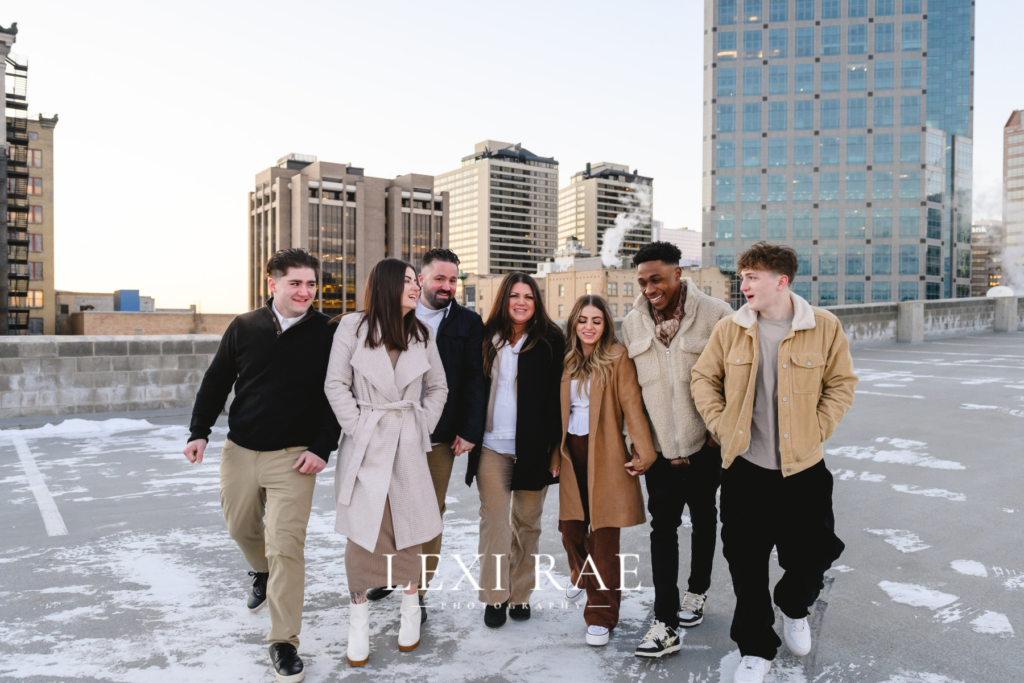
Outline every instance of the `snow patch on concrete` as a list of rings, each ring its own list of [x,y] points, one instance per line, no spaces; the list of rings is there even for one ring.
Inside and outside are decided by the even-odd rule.
[[[987,577],[988,573],[985,565],[979,562],[971,560],[954,560],[951,564],[952,569],[964,575],[982,577]]]
[[[878,584],[894,602],[916,607],[924,607],[934,610],[940,609],[957,601],[958,596],[934,590],[915,584],[900,583],[887,581],[883,581]]]
[[[874,442],[890,445],[892,449],[880,450],[873,446],[846,446],[829,449],[828,454],[862,460],[870,460],[880,463],[889,463],[949,470],[962,470],[967,469],[958,462],[933,458],[926,453],[927,444],[922,442],[896,438],[878,437]]]
[[[16,435],[26,439],[35,438],[50,438],[62,436],[84,436],[98,434],[110,434],[118,432],[152,429],[156,426],[143,419],[116,418],[105,420],[88,420],[75,418],[66,420],[58,424],[50,423],[40,427],[31,429],[18,429],[0,430],[0,435],[7,436]]]
[[[983,614],[970,622],[975,632],[986,634],[1005,636],[1014,636],[1014,631],[1006,615],[991,611],[987,611]]]
[[[959,502],[965,502],[967,498],[965,494],[953,492],[943,489],[934,488],[928,489],[921,489],[917,486],[907,485],[893,485],[892,488],[897,491],[930,497],[934,497],[945,498],[952,501]]]
[[[893,546],[900,551],[904,553],[911,553],[916,552],[930,548],[931,546],[922,542],[918,536],[910,531],[893,529],[864,529],[869,533],[884,537],[885,542]]]

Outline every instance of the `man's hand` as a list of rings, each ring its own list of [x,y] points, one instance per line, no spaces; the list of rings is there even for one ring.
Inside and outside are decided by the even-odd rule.
[[[196,439],[188,443],[183,452],[190,463],[202,463],[205,449],[208,443],[206,439]]]
[[[304,451],[296,461],[292,468],[293,470],[299,467],[299,471],[304,474],[315,474],[321,472],[326,466],[326,462],[315,454],[309,451]]]
[[[632,461],[625,464],[627,473],[634,477],[636,476],[643,475],[645,472],[641,463],[641,460],[634,444],[631,444],[631,451]]]
[[[457,457],[464,453],[472,451],[475,446],[475,444],[469,442],[458,436],[452,444],[452,448],[453,454]]]

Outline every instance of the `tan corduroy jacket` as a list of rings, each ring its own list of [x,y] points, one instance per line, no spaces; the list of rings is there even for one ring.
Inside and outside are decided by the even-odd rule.
[[[624,439],[624,424],[628,426],[644,471],[652,466],[656,458],[634,365],[623,346],[617,344],[612,347],[613,367],[607,382],[597,375],[592,377],[590,385],[589,434],[587,479],[590,523],[592,529],[611,527],[623,528],[643,524],[646,520],[639,476],[629,475],[624,465],[632,459]],[[561,403],[562,425],[561,446],[552,455],[550,469],[560,469],[559,520],[584,520],[582,501],[566,439],[571,405],[571,373],[565,369],[561,382]]]
[[[803,298],[791,292],[794,309],[792,329],[780,344],[778,358],[778,415],[782,474],[789,477],[814,465],[823,458],[823,443],[830,437],[854,400],[854,388],[857,383],[847,338],[838,319],[828,311],[810,306]],[[749,445],[759,352],[757,314],[745,305],[732,316],[718,323],[703,353],[692,370],[691,394],[708,428],[722,446],[723,467],[727,468]]]

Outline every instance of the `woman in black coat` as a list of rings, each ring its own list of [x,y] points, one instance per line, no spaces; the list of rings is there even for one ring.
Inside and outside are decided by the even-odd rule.
[[[481,502],[479,544],[481,557],[480,601],[485,603],[485,624],[495,628],[505,624],[507,608],[512,619],[528,620],[535,573],[533,555],[538,553],[543,507],[548,485],[558,482],[547,470],[551,454],[561,438],[560,384],[565,346],[562,332],[547,316],[535,279],[518,271],[504,277],[485,327],[483,347],[484,375],[487,382],[487,404],[483,441],[471,453],[467,474],[467,485],[476,477]]]

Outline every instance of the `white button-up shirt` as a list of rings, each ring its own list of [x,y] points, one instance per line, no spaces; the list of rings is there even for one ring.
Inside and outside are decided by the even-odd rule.
[[[580,380],[571,380],[570,397],[570,413],[568,427],[568,433],[574,435],[585,436],[589,434],[589,416],[590,398],[589,394],[590,384],[590,380],[588,377],[582,396],[579,391]]]
[[[524,333],[516,345],[504,344],[499,352],[501,356],[497,382],[492,420],[493,431],[485,432],[482,445],[498,453],[515,455],[515,446],[517,411],[517,405],[515,391],[515,382],[517,375],[519,355],[528,336]]]
[[[279,322],[282,332],[286,331],[288,328],[303,318],[305,314],[291,318],[286,318],[277,310],[276,301],[272,303],[272,309]]]
[[[418,299],[415,314],[417,318],[432,330],[432,337],[436,340],[440,324],[450,311],[451,303],[443,309],[436,310],[428,307],[421,302],[423,301]]]

